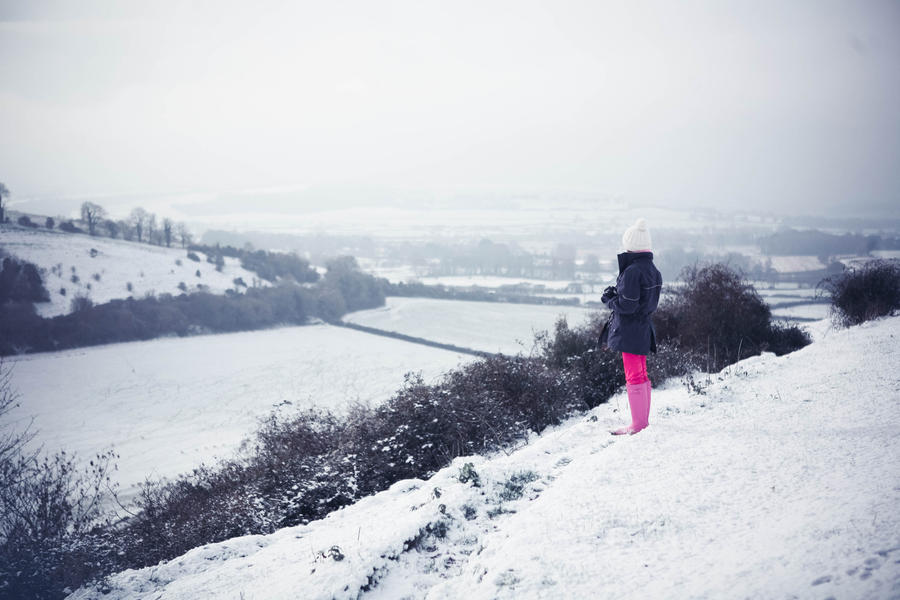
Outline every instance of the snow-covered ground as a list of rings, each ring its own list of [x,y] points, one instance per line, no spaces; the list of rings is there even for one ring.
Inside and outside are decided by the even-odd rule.
[[[389,297],[385,307],[352,313],[344,317],[345,321],[487,352],[501,352],[511,354],[531,352],[535,331],[552,330],[557,319],[564,315],[572,327],[588,319],[592,311],[580,307],[554,306],[430,299]]]
[[[773,309],[772,314],[778,317],[809,319],[824,319],[829,317],[830,313],[830,304],[804,304],[800,305]]]
[[[169,248],[106,238],[42,229],[26,230],[8,227],[3,229],[0,239],[0,248],[43,269],[43,280],[51,299],[50,303],[36,303],[39,314],[46,317],[69,313],[72,299],[76,295],[87,296],[97,304],[131,296],[138,298],[148,293],[182,293],[178,286],[183,282],[188,291],[197,290],[199,285],[206,286],[211,293],[223,293],[228,289],[242,289],[233,282],[237,278],[242,278],[246,285],[265,285],[255,274],[242,268],[238,259],[226,257],[223,272],[217,272],[214,265],[206,262],[206,256],[199,252],[200,263],[188,259],[186,251],[180,248]]]
[[[818,322],[813,345],[783,358],[769,354],[748,359],[713,378],[704,395],[694,395],[675,380],[655,392],[650,428],[633,437],[613,438],[606,431],[627,418],[624,395],[537,437],[508,455],[460,458],[427,481],[408,480],[309,525],[285,529],[268,536],[248,536],[199,548],[167,563],[111,577],[109,595],[83,588],[69,598],[237,599],[564,598],[898,598],[900,591],[900,452],[900,318],[890,318],[837,332]],[[459,481],[467,461],[479,475],[481,487]]]
[[[172,338],[4,358],[12,370],[12,387],[19,392],[21,406],[12,413],[22,426],[34,418],[35,442],[48,451],[75,451],[84,462],[111,445],[120,455],[117,477],[126,500],[145,477],[172,476],[189,471],[202,462],[231,455],[256,426],[258,419],[271,413],[277,406],[286,411],[316,406],[342,411],[350,401],[383,402],[402,385],[404,373],[419,370],[428,381],[472,357],[326,325],[313,325],[240,333]]]

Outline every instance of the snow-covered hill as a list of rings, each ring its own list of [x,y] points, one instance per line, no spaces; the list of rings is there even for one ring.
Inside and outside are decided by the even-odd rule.
[[[849,330],[831,331],[821,322],[813,345],[783,358],[768,354],[741,362],[715,378],[702,395],[694,395],[676,381],[655,392],[650,428],[633,437],[613,438],[606,431],[628,417],[624,396],[538,436],[508,455],[460,458],[427,481],[409,480],[306,526],[285,529],[268,536],[249,536],[199,548],[165,564],[116,575],[109,580],[110,594],[82,588],[70,598],[238,599],[439,598],[896,598],[900,595],[900,377],[900,318],[887,318]],[[460,476],[475,470],[480,487]]]
[[[197,252],[200,262],[189,260],[186,251],[180,248],[168,248],[107,238],[67,233],[55,230],[3,227],[0,237],[0,247],[6,252],[36,265],[43,270],[43,279],[51,299],[50,303],[36,303],[39,314],[46,317],[69,313],[72,299],[77,295],[86,296],[96,303],[130,297],[139,298],[148,293],[181,293],[180,284],[190,291],[204,285],[211,293],[223,293],[228,289],[242,289],[233,282],[237,278],[242,278],[246,285],[263,284],[254,273],[242,268],[238,259],[225,257],[225,266],[221,272],[216,271],[215,265],[206,262],[206,255]]]

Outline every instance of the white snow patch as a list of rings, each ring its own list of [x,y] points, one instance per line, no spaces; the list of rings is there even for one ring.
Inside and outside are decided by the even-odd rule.
[[[385,307],[356,312],[346,315],[344,321],[482,351],[515,354],[521,352],[528,354],[532,349],[535,333],[539,331],[552,330],[557,319],[564,315],[571,327],[586,321],[594,311],[580,307],[539,305],[412,298],[388,297]]]

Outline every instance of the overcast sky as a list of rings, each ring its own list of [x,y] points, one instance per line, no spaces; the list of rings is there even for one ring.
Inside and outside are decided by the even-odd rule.
[[[0,2],[0,178],[17,198],[107,194],[111,203],[130,194],[209,194],[268,189],[297,194],[297,203],[316,202],[315,189],[385,199],[373,190],[407,190],[412,196],[462,191],[494,195],[582,193],[664,205],[695,204],[803,211],[898,210],[900,199],[900,1],[598,2],[385,1],[255,2]]]

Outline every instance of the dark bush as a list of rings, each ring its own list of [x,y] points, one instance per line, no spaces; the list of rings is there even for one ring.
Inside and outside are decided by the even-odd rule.
[[[587,407],[592,408],[604,402],[624,384],[624,370],[620,353],[602,350],[598,344],[600,333],[605,322],[605,316],[597,315],[591,322],[572,330],[564,318],[557,320],[554,335],[543,333],[537,335],[540,355],[551,366],[571,374],[580,399]]]
[[[72,299],[70,303],[70,309],[72,313],[86,312],[93,308],[94,304],[92,300],[87,296],[76,294]]]
[[[831,307],[832,317],[837,324],[845,327],[858,324],[882,316],[893,315],[900,307],[900,261],[879,259],[869,261],[860,266],[852,267],[837,275],[825,279],[818,285],[821,291],[830,295],[832,303]]]
[[[101,510],[101,500],[111,487],[107,475],[112,467],[113,453],[100,454],[84,469],[78,468],[74,457],[61,452],[47,457],[26,449],[32,437],[31,432],[10,429],[9,414],[16,406],[16,397],[10,386],[9,371],[0,364],[0,464],[0,598],[63,598],[67,586],[75,587],[103,570],[97,560],[97,552],[102,545],[91,542],[90,555],[76,550],[99,527],[106,523]]]
[[[0,494],[0,596],[7,598],[63,598],[67,587],[80,585],[86,578],[96,574],[96,548],[91,548],[93,554],[74,560],[83,539],[99,528],[103,523],[102,500],[107,493],[113,455],[109,453],[98,455],[84,470],[77,467],[74,457],[62,452],[44,458],[19,452],[14,459],[18,461],[16,477],[3,485]]]
[[[64,221],[59,224],[58,228],[63,231],[70,233],[84,233],[84,231],[76,226],[70,221]]]
[[[319,277],[318,272],[311,268],[308,261],[292,253],[269,252],[262,250],[240,249],[229,246],[220,246],[192,245],[190,249],[206,253],[208,262],[213,263],[225,256],[232,257],[240,259],[242,268],[254,272],[263,280],[274,282],[280,277],[287,278],[299,283],[317,281]]]
[[[128,565],[148,565],[180,555],[190,549],[208,543],[253,533],[269,533],[275,529],[260,518],[265,514],[258,503],[259,498],[245,466],[235,462],[225,462],[215,468],[200,466],[189,475],[181,476],[170,482],[148,482],[143,485],[136,503],[140,512],[121,529],[115,544],[121,549],[118,568]]]
[[[197,262],[201,262],[200,258],[196,253],[192,251],[188,251],[187,254],[187,258],[190,260]]]
[[[323,288],[336,290],[344,300],[347,312],[351,312],[374,306],[383,305],[385,296],[379,280],[371,276],[362,273],[353,257],[346,256],[333,259],[327,265],[327,271],[323,281]]]
[[[24,216],[19,217],[17,221],[19,225],[33,228],[37,228],[38,224],[32,221],[27,215],[22,215]]]
[[[811,337],[807,332],[795,324],[784,324],[773,321],[770,327],[769,335],[763,349],[774,353],[779,356],[790,353],[811,343]]]
[[[409,377],[404,387],[388,402],[374,409],[370,418],[357,420],[349,445],[354,464],[365,477],[357,477],[360,493],[366,495],[385,488],[396,481],[411,477],[426,477],[447,464],[455,457],[503,448],[533,431],[539,432],[585,406],[573,392],[569,378],[537,358],[519,356],[513,357],[498,355],[470,363],[447,374],[438,385],[427,385],[418,377]]]
[[[359,498],[355,474],[356,469],[347,453],[341,451],[345,438],[352,437],[354,419],[342,420],[327,411],[307,410],[285,419],[272,415],[262,423],[255,437],[254,451],[247,467],[256,481],[254,487],[265,501],[265,521],[279,527],[307,523]]]
[[[744,280],[740,273],[723,264],[687,267],[682,273],[680,285],[662,302],[653,317],[658,341],[675,344],[678,348],[702,359],[701,366],[711,373],[745,358],[769,350],[781,353],[792,351],[809,343],[808,337],[796,327],[773,326],[769,307],[752,286]]]
[[[10,301],[15,302],[45,302],[50,300],[49,292],[45,288],[38,268],[34,264],[12,257],[8,256],[2,259],[2,268],[0,268],[0,304]]]
[[[53,218],[51,217],[47,217],[45,221],[45,227],[48,229],[53,229],[55,226],[55,222]]]

